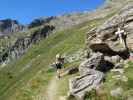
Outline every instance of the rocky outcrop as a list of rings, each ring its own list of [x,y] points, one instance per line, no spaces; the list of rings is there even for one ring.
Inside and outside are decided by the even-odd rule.
[[[70,89],[69,87],[70,91],[70,95],[75,96],[76,99],[79,100],[83,100],[86,93],[86,92],[90,91],[95,88],[99,86],[99,85],[103,79],[104,78],[104,74],[101,72],[91,69],[89,70],[88,70],[86,74],[84,74],[79,77],[78,76],[69,80],[69,85]]]
[[[86,92],[90,92],[93,88],[94,89],[99,86],[99,85],[102,81],[104,79],[104,75],[103,71],[104,73],[106,67],[107,70],[106,66],[107,68],[108,66],[105,60],[104,61],[104,57],[103,54],[99,53],[95,54],[91,57],[82,63],[81,64],[79,67],[80,76],[75,77],[69,80],[69,87],[70,91],[68,92],[70,92],[70,96],[74,96],[79,100],[83,100],[84,96],[85,96]]]
[[[35,43],[42,38],[44,38],[49,35],[49,33],[55,29],[55,27],[51,25],[44,25],[43,27],[37,30],[30,36],[32,43]]]
[[[92,51],[97,52],[101,52],[108,55],[115,56],[113,55],[118,55],[125,59],[129,57],[129,53],[128,50],[121,45],[120,42],[116,36],[115,33],[116,32],[118,27],[121,27],[126,31],[127,35],[126,43],[129,49],[132,50],[133,50],[133,28],[132,30],[133,24],[133,3],[131,3],[129,4],[125,7],[117,14],[108,20],[102,25],[101,25],[98,27],[94,28],[88,32],[87,37],[87,45],[89,49],[90,47]]]
[[[3,35],[15,32],[22,31],[24,28],[24,26],[20,24],[15,20],[7,19],[3,20],[0,20],[0,35]]]
[[[35,43],[41,39],[46,37],[53,29],[54,31],[54,26],[45,25],[44,27],[39,29],[40,30],[37,30],[31,34],[31,36],[24,37],[17,39],[17,40],[14,45],[9,48],[5,52],[1,54],[0,58],[0,62],[1,64],[4,63],[8,63],[13,60],[18,58],[23,55],[30,46],[34,43]]]
[[[56,18],[57,17],[52,16],[51,17],[41,18],[36,19],[31,22],[28,26],[28,28],[32,28],[36,27],[50,23],[50,21]]]
[[[104,59],[104,55],[101,53],[95,53],[88,59],[87,59],[80,64],[79,69],[81,73],[82,74],[86,72],[87,69],[93,69],[98,70],[102,72],[106,72],[111,69],[112,69],[113,65],[114,67],[113,63],[110,62]],[[84,70],[85,68],[86,70]]]
[[[94,28],[88,32],[87,37],[87,46],[90,54],[89,58],[82,62],[80,66],[79,67],[80,76],[75,77],[69,80],[69,84],[70,94],[71,95],[75,97],[79,100],[83,100],[86,92],[90,92],[92,89],[96,89],[100,84],[104,78],[104,74],[114,67],[114,68],[112,71],[123,73],[123,66],[121,62],[126,59],[129,58],[130,54],[130,50],[131,52],[133,49],[133,28],[132,30],[133,24],[133,3],[130,3],[121,10],[120,10],[118,14],[115,15],[100,26]],[[120,42],[118,38],[115,34],[115,31],[116,33],[118,27],[120,27],[124,29],[127,34],[126,42],[127,46],[128,47],[123,46]]]

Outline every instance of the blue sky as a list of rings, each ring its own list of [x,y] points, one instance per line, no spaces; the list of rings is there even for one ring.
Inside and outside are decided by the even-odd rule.
[[[0,0],[0,19],[10,18],[18,20],[19,22],[24,24],[27,23],[31,22],[33,19],[44,16],[53,16],[62,14],[72,12],[79,11],[90,10],[94,9],[100,5],[105,1],[103,0]]]

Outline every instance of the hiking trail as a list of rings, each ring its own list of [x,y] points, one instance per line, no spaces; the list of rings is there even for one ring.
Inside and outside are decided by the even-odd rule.
[[[56,97],[57,90],[56,92],[57,88],[57,79],[55,75],[50,81],[49,85],[47,89],[47,100],[54,100],[55,95]]]
[[[58,91],[57,87],[58,89],[58,81],[60,81],[60,80],[56,78],[56,74],[50,81],[49,85],[47,89],[47,100],[54,100],[58,98],[60,99],[58,100],[66,100],[66,96],[60,96],[58,97],[57,95]]]

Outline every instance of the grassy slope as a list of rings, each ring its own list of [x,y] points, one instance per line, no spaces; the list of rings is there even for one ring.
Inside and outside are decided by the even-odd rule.
[[[39,89],[39,86],[48,86],[45,84],[48,84],[48,80],[49,80],[53,73],[48,72],[48,65],[53,61],[56,54],[60,52],[61,53],[71,53],[78,50],[79,49],[84,47],[85,33],[88,28],[81,29],[83,28],[81,27],[87,24],[87,23],[82,24],[84,25],[80,25],[75,27],[71,29],[66,30],[61,32],[58,32],[49,36],[49,37],[43,40],[39,43],[32,46],[24,56],[16,62],[7,66],[1,70],[0,71],[0,100],[6,100],[8,97],[13,95],[12,93],[18,92],[16,95],[19,95],[19,91],[19,87],[23,86],[25,82],[26,82],[32,78],[35,74],[36,73],[41,70],[41,72],[36,76],[35,77],[35,81],[37,77],[37,83],[35,82],[31,83],[31,87],[31,91],[34,91],[32,88],[36,90],[37,89]],[[29,100],[29,97],[28,99],[29,94],[31,93],[28,93],[28,97],[25,92],[27,93],[29,91],[25,90],[24,90],[22,94],[20,93],[19,99],[24,98],[22,97],[28,98],[27,100]],[[37,84],[37,87],[33,85]],[[33,94],[34,96],[34,92],[30,94]],[[13,98],[12,100],[14,100]],[[39,55],[41,56],[38,56]]]
[[[124,74],[120,74],[122,76],[126,76],[128,80],[129,81],[122,81],[122,79],[120,79],[118,80],[113,78],[113,76],[118,75],[119,75],[118,73],[110,72],[107,74],[107,79],[105,80],[107,80],[104,84],[104,88],[105,88],[107,92],[107,96],[114,100],[123,100],[130,96],[133,97],[133,73],[132,75],[133,71],[133,61],[129,61],[125,64],[124,65]],[[110,95],[109,91],[112,91],[110,90],[115,89],[119,87],[123,89],[123,90],[122,94],[118,97],[114,97],[116,98],[110,96],[109,93]]]
[[[54,72],[49,70],[48,69],[48,65],[53,62],[55,58],[54,58],[57,53],[65,53],[69,55],[82,48],[84,48],[85,38],[85,34],[88,29],[97,25],[98,25],[107,19],[105,18],[101,19],[99,19],[88,22],[83,23],[74,27],[73,28],[51,34],[49,37],[32,46],[24,56],[16,62],[14,62],[1,70],[0,71],[0,100],[33,100],[34,96],[35,96],[43,90],[45,90],[47,87],[49,81],[54,74]],[[113,15],[111,13],[107,18],[110,17]]]

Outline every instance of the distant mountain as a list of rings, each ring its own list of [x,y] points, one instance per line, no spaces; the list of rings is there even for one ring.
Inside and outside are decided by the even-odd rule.
[[[17,32],[24,29],[24,26],[20,24],[19,24],[17,20],[7,19],[3,19],[5,20],[0,20],[0,35],[5,35],[15,32]]]

